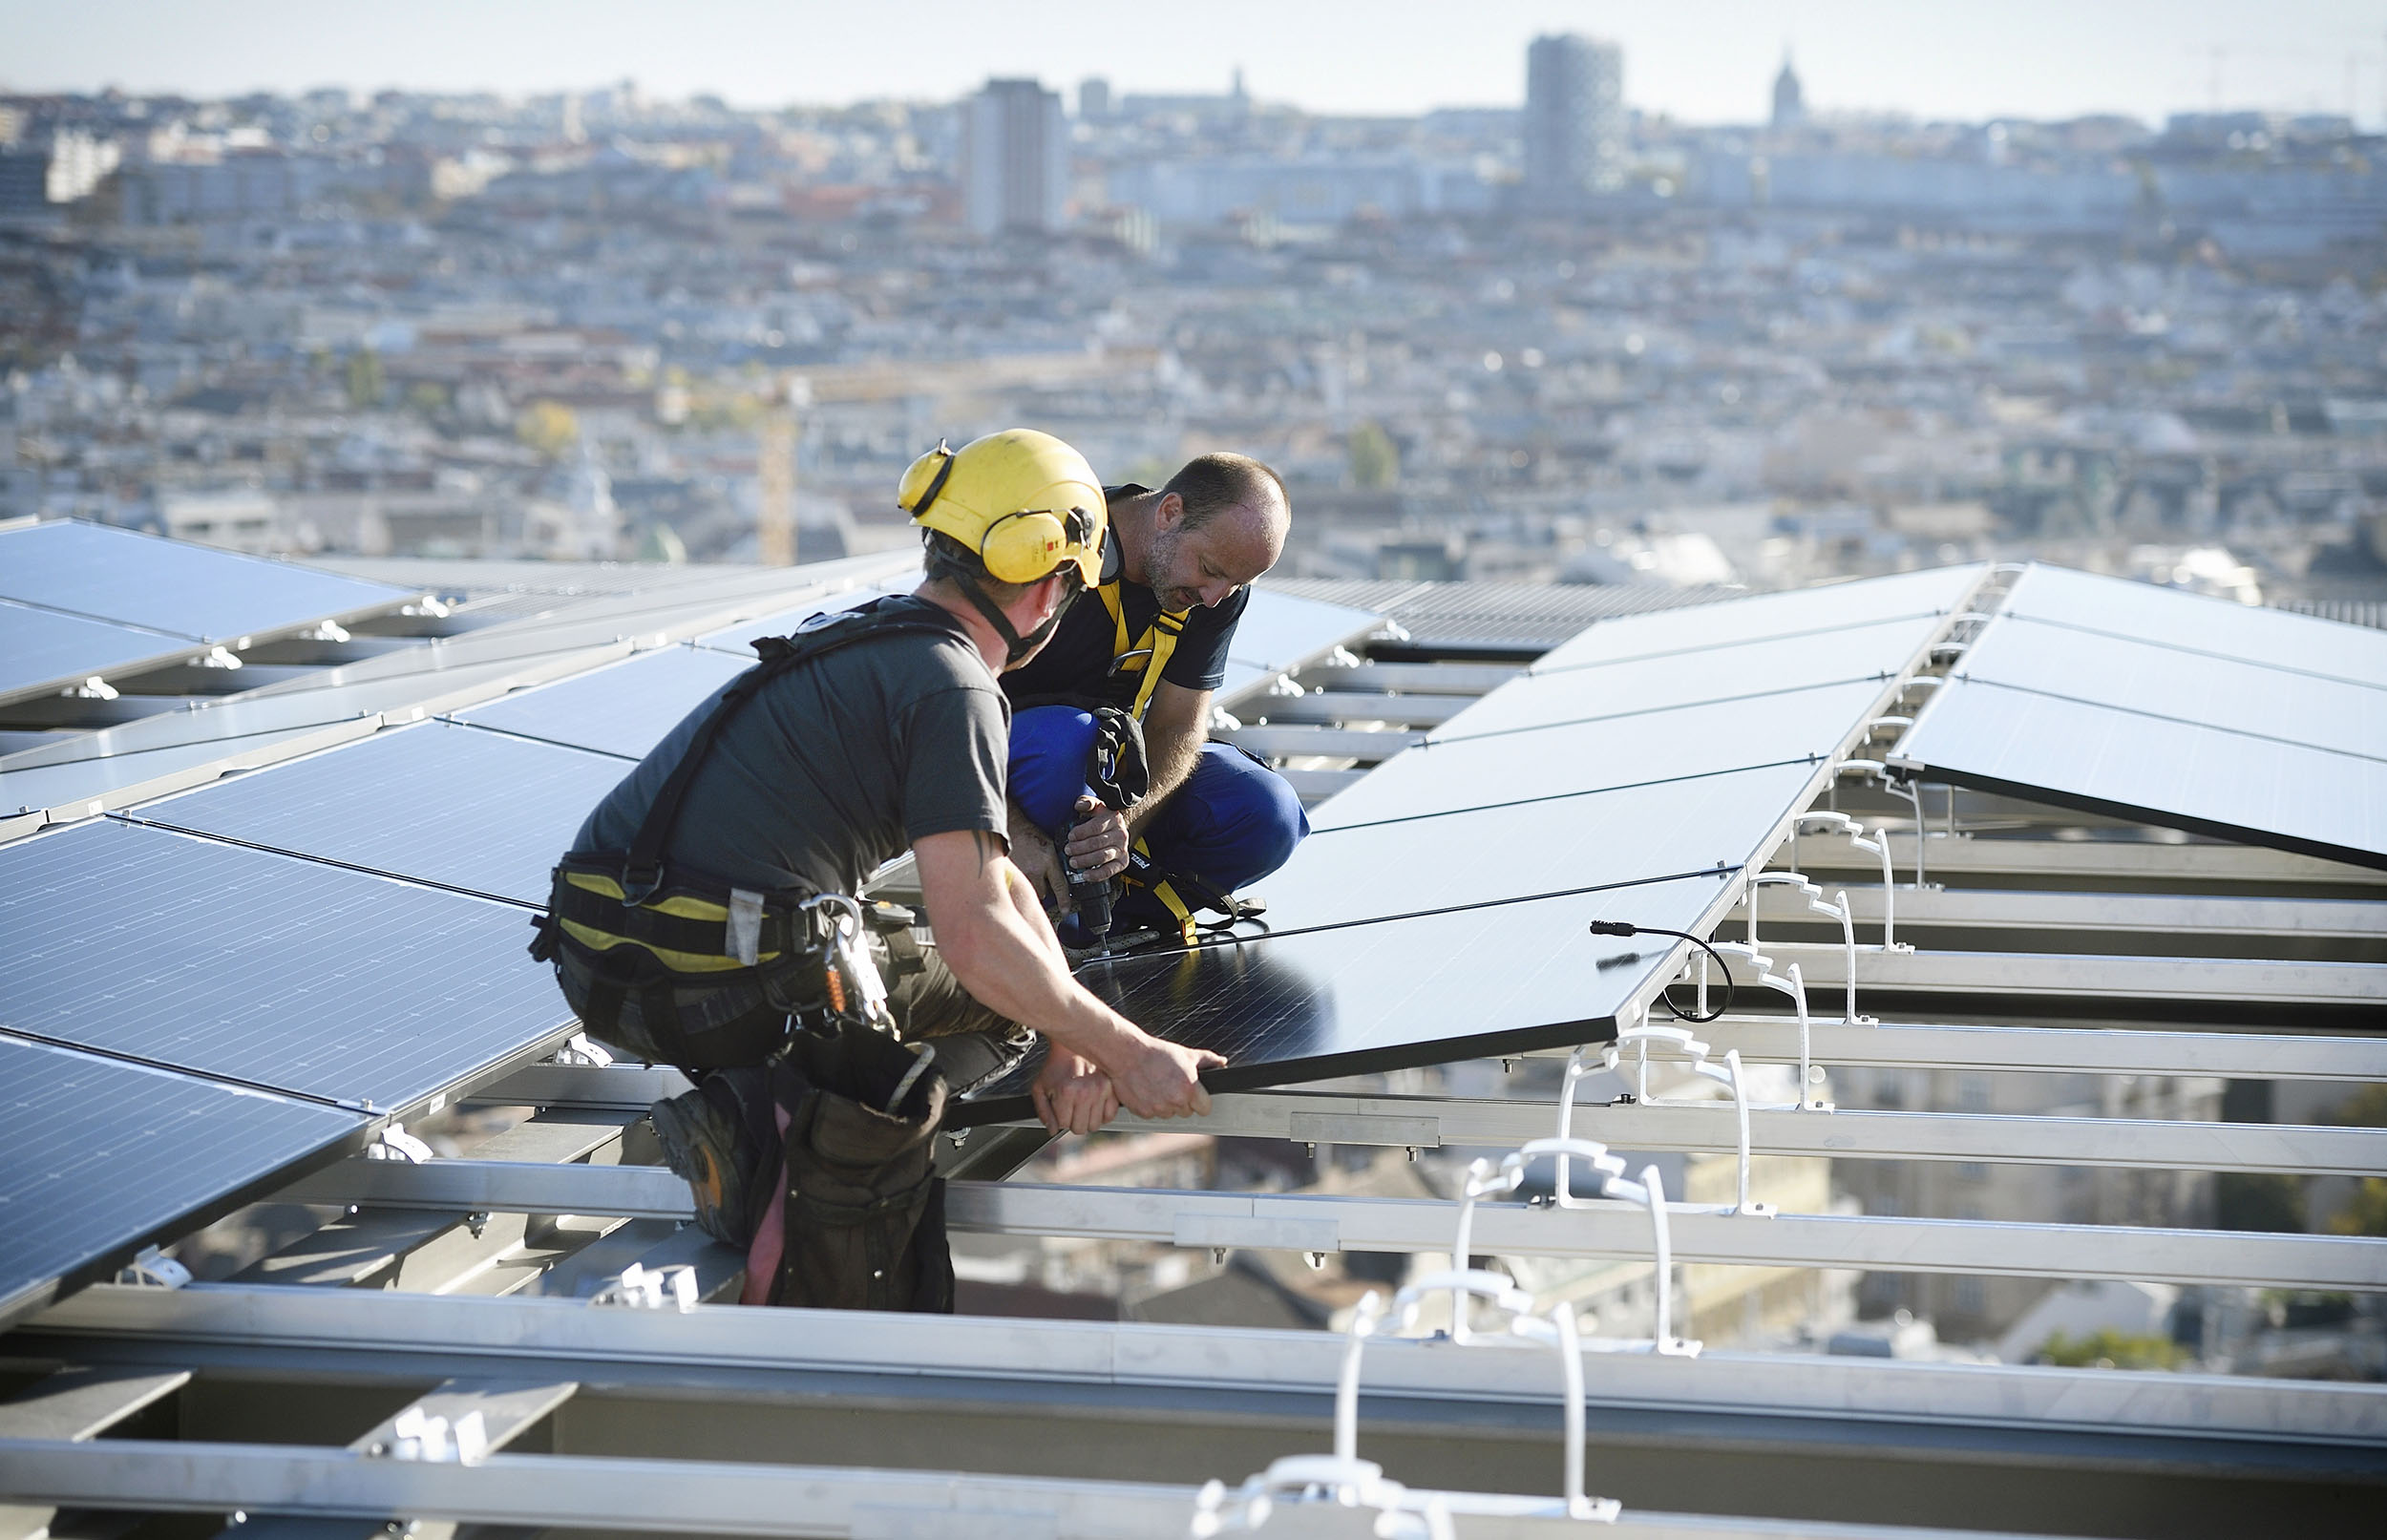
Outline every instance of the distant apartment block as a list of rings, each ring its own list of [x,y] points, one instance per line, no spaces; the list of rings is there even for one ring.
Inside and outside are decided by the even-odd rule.
[[[1014,231],[1053,232],[1063,226],[1067,186],[1067,139],[1060,95],[1031,79],[993,79],[966,103],[962,155],[964,207],[968,226],[982,236]]]
[[[1619,46],[1575,34],[1537,36],[1529,47],[1523,141],[1526,200],[1535,209],[1563,209],[1576,206],[1586,195],[1615,190],[1621,185],[1624,167],[1625,116],[1622,93],[1623,60]]]

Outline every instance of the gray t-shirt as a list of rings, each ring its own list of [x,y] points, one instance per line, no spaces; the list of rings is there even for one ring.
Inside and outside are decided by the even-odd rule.
[[[869,607],[906,607],[943,622],[940,632],[903,630],[850,643],[780,675],[742,707],[719,735],[689,791],[665,857],[673,881],[705,876],[740,888],[856,893],[867,873],[927,834],[974,830],[1003,833],[1009,711],[1001,688],[957,620],[926,601],[899,597]],[[718,693],[689,713],[591,813],[574,841],[575,852],[626,851],[655,796],[718,698]]]

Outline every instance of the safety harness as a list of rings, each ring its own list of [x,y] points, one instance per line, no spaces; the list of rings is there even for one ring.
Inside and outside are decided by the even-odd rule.
[[[861,952],[865,923],[884,938],[898,974],[919,966],[907,910],[799,889],[745,889],[678,865],[666,870],[665,852],[695,779],[729,722],[770,683],[824,655],[868,639],[898,632],[952,633],[948,619],[897,600],[880,600],[862,607],[814,616],[790,636],[757,640],[758,663],[728,686],[662,786],[627,850],[572,853],[554,869],[548,911],[534,919],[533,958],[549,961],[567,946],[592,976],[585,1023],[601,1039],[613,1035],[624,1001],[635,996],[649,1034],[680,1027],[680,992],[747,985],[772,1007],[795,1016],[820,1011],[862,1021],[884,1012],[883,984]]]
[[[1139,723],[1145,717],[1164,668],[1182,634],[1191,610],[1158,612],[1139,639],[1130,641],[1119,577],[1105,580],[1096,590],[1114,623],[1115,641],[1111,675],[1137,674],[1141,676],[1128,710]]]

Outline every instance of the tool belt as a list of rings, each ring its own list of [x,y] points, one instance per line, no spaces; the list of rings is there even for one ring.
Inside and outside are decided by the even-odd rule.
[[[864,607],[817,615],[789,636],[757,640],[758,663],[727,686],[664,783],[626,851],[573,852],[554,869],[548,910],[535,918],[531,956],[545,962],[565,956],[588,978],[584,1023],[600,1039],[614,1037],[624,1001],[636,999],[644,1036],[660,1044],[720,1026],[724,1018],[768,1008],[829,1031],[839,1019],[892,1030],[882,981],[864,943],[871,930],[882,936],[898,975],[919,967],[911,911],[893,905],[864,905],[846,895],[744,889],[665,860],[670,838],[699,772],[729,721],[771,682],[833,651],[871,638],[904,631],[950,634],[950,622],[939,613],[883,599]]]

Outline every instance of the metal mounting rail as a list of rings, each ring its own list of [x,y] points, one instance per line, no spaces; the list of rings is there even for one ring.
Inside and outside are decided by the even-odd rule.
[[[2090,876],[2204,884],[2244,882],[2387,886],[2387,873],[2281,851],[2231,844],[2109,840],[2015,839],[1962,836],[1933,838],[1928,863],[1937,877],[1988,876],[2006,878]],[[1846,838],[1802,836],[1798,861],[1811,875],[1824,871],[1870,873],[1879,863],[1849,847]],[[1885,830],[1900,870],[1912,870],[1914,839],[1910,831]]]
[[[1936,1160],[2017,1164],[2368,1176],[2387,1173],[2387,1129],[2183,1122],[2133,1118],[1839,1110],[1827,1115],[1757,1107],[1749,1112],[1751,1148],[1755,1152],[1840,1158]],[[1118,1131],[1192,1131],[1307,1143],[1417,1148],[1519,1145],[1550,1134],[1555,1108],[1539,1102],[1273,1091],[1215,1094],[1208,1117],[1146,1122],[1125,1113],[1109,1127]],[[1638,1151],[1731,1150],[1736,1142],[1733,1104],[1721,1100],[1700,1106],[1581,1103],[1574,1109],[1572,1132],[1616,1149]]]
[[[1857,982],[1861,990],[2141,1001],[2207,1001],[2262,1008],[2387,1003],[2387,964],[2051,953],[1875,950],[1857,952]],[[1796,960],[1807,984],[1827,990],[1845,985],[1847,970],[1842,947],[1768,940],[1768,954],[1785,965]]]
[[[1297,726],[1272,727],[1254,726],[1213,732],[1213,737],[1235,745],[1263,758],[1293,756],[1320,756],[1380,762],[1426,739],[1424,731],[1392,729],[1372,730]]]
[[[1672,1215],[1674,1256],[1680,1261],[2322,1289],[2387,1289],[2387,1239],[2024,1223],[1788,1214],[1762,1220],[1679,1211]],[[947,1188],[948,1224],[957,1231],[1133,1241],[1210,1248],[1438,1253],[1447,1250],[1454,1210],[1438,1201],[958,1182]],[[693,1211],[686,1184],[665,1169],[439,1160],[420,1164],[350,1160],[286,1189],[281,1199],[458,1211],[687,1218]],[[1486,1208],[1477,1215],[1477,1245],[1484,1254],[1630,1260],[1648,1255],[1648,1215],[1630,1205],[1601,1203],[1588,1208],[1551,1212],[1504,1206]]]
[[[2149,933],[2201,937],[2258,937],[2380,942],[2387,935],[2387,903],[2364,900],[2170,894],[2117,893],[1929,887],[1901,889],[1896,897],[1897,919],[1912,927],[2092,933]],[[1797,895],[1767,891],[1758,897],[1760,918],[1768,924],[1814,922]],[[1848,895],[1859,924],[1879,925],[1884,902],[1878,885],[1859,880],[1848,885]]]
[[[344,1450],[270,1445],[121,1440],[87,1442],[0,1440],[0,1489],[32,1500],[90,1509],[265,1514],[379,1527],[383,1521],[430,1520],[509,1529],[618,1530],[786,1537],[1050,1537],[1054,1540],[1132,1540],[1185,1533],[1195,1507],[1196,1488],[1157,1484],[667,1459],[499,1454],[474,1464],[378,1458]],[[1668,1514],[1634,1510],[1595,1531],[1615,1540],[1996,1540],[1989,1532]],[[1555,1540],[1585,1534],[1583,1522],[1564,1514],[1454,1513],[1447,1521],[1454,1540]],[[1277,1507],[1265,1531],[1287,1540],[1325,1540],[1384,1532],[1362,1523],[1376,1515],[1324,1505]]]
[[[1041,1381],[1081,1385],[1260,1388],[1330,1398],[1338,1382],[1345,1344],[1335,1334],[1264,1329],[700,1306],[691,1311],[601,1311],[572,1298],[473,1296],[199,1283],[174,1290],[103,1284],[82,1291],[19,1328],[21,1341],[44,1354],[96,1363],[240,1361],[285,1370],[422,1382],[427,1359],[464,1372],[518,1380],[594,1379],[622,1393],[645,1382],[683,1390],[707,1366],[776,1376],[829,1370],[942,1399],[959,1381]],[[1882,1428],[1925,1407],[1942,1427],[2038,1428],[2080,1441],[2113,1434],[2168,1439],[2171,1457],[2190,1456],[2200,1440],[2288,1440],[2342,1453],[2332,1468],[2387,1473],[2387,1387],[2186,1373],[2104,1371],[1722,1351],[1693,1358],[1604,1354],[1586,1390],[1595,1404],[1629,1411],[1714,1412],[1738,1417],[1858,1418]],[[1468,1350],[1441,1340],[1379,1341],[1369,1352],[1369,1393],[1543,1406],[1561,1380],[1545,1353]],[[1746,1229],[1769,1230],[1778,1220],[1742,1222]]]

